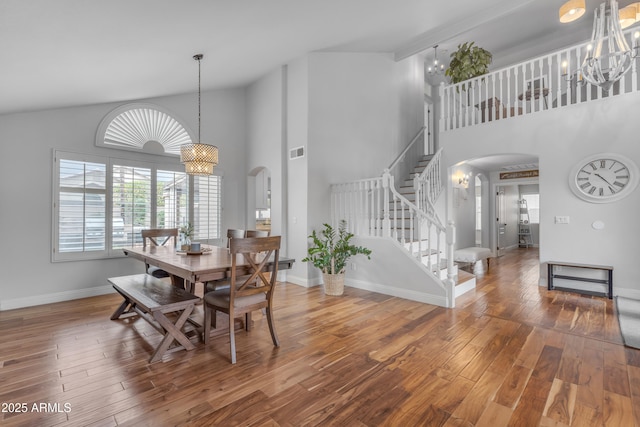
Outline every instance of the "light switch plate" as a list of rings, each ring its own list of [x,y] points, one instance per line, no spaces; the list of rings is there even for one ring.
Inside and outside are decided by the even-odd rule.
[[[555,223],[558,224],[569,224],[570,222],[570,217],[568,216],[555,216]]]

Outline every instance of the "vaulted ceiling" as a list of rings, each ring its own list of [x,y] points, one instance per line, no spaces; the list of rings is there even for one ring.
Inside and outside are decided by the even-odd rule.
[[[246,85],[279,66],[312,51],[389,52],[399,59],[415,54],[430,56],[435,43],[451,53],[459,42],[472,40],[495,54],[494,68],[585,40],[590,36],[591,12],[600,2],[587,0],[588,13],[577,23],[561,25],[556,13],[563,0],[182,0],[1,0],[0,5],[0,114],[108,102],[116,102],[197,91],[197,65],[191,56],[202,52],[202,90]]]

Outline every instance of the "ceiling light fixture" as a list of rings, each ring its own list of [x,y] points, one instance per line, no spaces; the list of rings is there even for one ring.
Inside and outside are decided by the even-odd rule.
[[[559,12],[559,18],[561,23],[567,23],[572,22],[580,18],[584,14],[586,10],[585,5],[585,0],[569,0],[560,7]]]
[[[636,2],[629,5],[619,10],[619,19],[622,30],[636,23],[640,17],[640,2]]]
[[[180,147],[180,155],[181,161],[185,166],[186,173],[190,175],[204,176],[213,174],[214,166],[218,165],[218,148],[212,145],[201,143],[201,69],[200,65],[203,54],[197,54],[192,57],[198,61],[198,138],[197,142],[184,144]]]
[[[591,41],[587,48],[587,53],[580,69],[581,74],[586,81],[593,85],[599,86],[606,91],[617,81],[621,79],[631,67],[634,56],[621,30],[617,0],[609,0],[602,3],[594,12],[594,21]]]
[[[434,58],[433,65],[427,67],[427,73],[431,75],[440,75],[444,74],[445,68],[444,63],[440,63],[438,59],[437,52],[438,45],[434,45]]]

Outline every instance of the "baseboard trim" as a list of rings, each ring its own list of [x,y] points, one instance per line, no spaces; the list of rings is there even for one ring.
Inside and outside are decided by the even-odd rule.
[[[443,307],[447,307],[447,298],[444,296],[439,296],[411,290],[403,289],[386,285],[345,278],[345,285],[360,289],[400,298],[439,306]]]
[[[106,285],[97,287],[68,291],[39,295],[28,297],[4,300],[0,300],[0,311],[9,310],[65,301],[109,294],[115,292],[112,286]]]
[[[309,279],[304,278],[296,276],[289,274],[286,281],[290,283],[292,283],[296,285],[308,288],[320,285],[321,283],[321,278]]]
[[[640,300],[640,290],[636,289],[624,288],[619,288],[621,287],[616,288],[614,284],[613,294],[614,292],[614,297],[616,296],[620,296],[625,298],[632,299]]]

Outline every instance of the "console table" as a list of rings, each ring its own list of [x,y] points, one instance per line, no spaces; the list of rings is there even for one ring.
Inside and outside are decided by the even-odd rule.
[[[585,294],[601,296],[606,296],[610,299],[612,299],[613,293],[613,266],[596,265],[582,264],[562,262],[548,261],[548,290],[558,290],[578,292]],[[560,287],[554,286],[553,281],[555,279],[562,279],[592,283],[605,284],[608,288],[608,293],[601,293],[569,288]],[[607,273],[607,279],[600,279],[576,276],[568,274],[559,274],[554,271],[554,267],[562,267],[579,268],[606,271]]]

